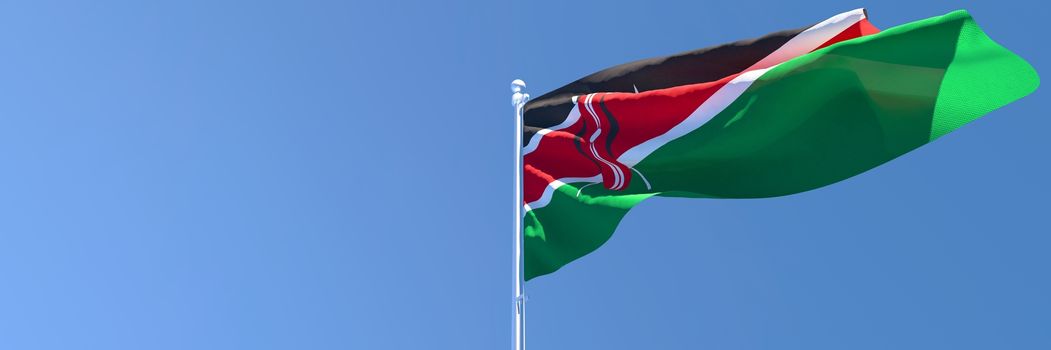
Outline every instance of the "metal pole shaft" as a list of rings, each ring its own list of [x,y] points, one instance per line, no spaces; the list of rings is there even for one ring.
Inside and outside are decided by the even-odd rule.
[[[514,261],[513,265],[514,273],[513,293],[514,317],[514,350],[525,350],[525,299],[522,272],[522,241],[523,237],[522,232],[522,173],[523,169],[522,160],[522,134],[524,106],[530,96],[521,90],[526,86],[523,81],[517,79],[512,82],[512,103],[515,109],[515,154],[514,199],[515,203],[514,210]]]

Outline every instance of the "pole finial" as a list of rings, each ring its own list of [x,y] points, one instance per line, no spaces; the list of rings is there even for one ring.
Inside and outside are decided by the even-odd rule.
[[[512,104],[516,109],[516,113],[520,110],[529,99],[529,94],[522,92],[526,85],[524,81],[520,79],[514,79],[511,84],[511,89],[513,93],[512,100]]]
[[[511,82],[511,88],[512,92],[517,93],[522,91],[522,89],[526,87],[526,85],[524,81],[520,79],[516,79]]]

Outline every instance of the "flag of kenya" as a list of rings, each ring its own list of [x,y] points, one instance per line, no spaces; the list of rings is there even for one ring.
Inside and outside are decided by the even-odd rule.
[[[864,9],[843,13],[807,27],[774,33],[760,38],[629,63],[597,72],[530,101],[524,108],[523,184],[525,276],[529,279],[552,272],[597,248],[607,240],[630,207],[651,196],[719,198],[760,198],[792,194],[832,184],[872,168],[931,141],[992,110],[1029,94],[1040,82],[1034,70],[1026,62],[987,37],[964,10],[880,31],[868,22]]]

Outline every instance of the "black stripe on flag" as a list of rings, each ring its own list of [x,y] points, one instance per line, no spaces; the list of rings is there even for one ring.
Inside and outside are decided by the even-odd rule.
[[[574,105],[570,97],[599,92],[629,92],[660,89],[684,85],[713,81],[738,73],[764,58],[810,26],[773,33],[759,38],[679,53],[673,55],[640,60],[612,67],[592,74],[529,101],[526,105],[524,111],[523,145],[528,145],[533,135],[541,129],[553,127],[563,122]]]

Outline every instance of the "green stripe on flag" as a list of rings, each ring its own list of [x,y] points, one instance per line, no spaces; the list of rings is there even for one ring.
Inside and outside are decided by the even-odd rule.
[[[527,212],[524,221],[524,272],[526,280],[555,271],[567,263],[595,250],[609,239],[617,225],[630,208],[654,194],[610,195],[611,191],[602,191],[606,194],[582,194],[577,196],[578,189],[585,184],[568,184],[560,187],[552,195],[551,201],[542,208]]]
[[[1039,86],[1039,77],[1033,68],[1019,56],[1015,55],[989,38],[972,19],[968,17],[963,22],[957,44],[957,51],[952,62],[945,74],[934,112],[930,140],[934,140],[987,113],[1011,102],[1034,91]]]

